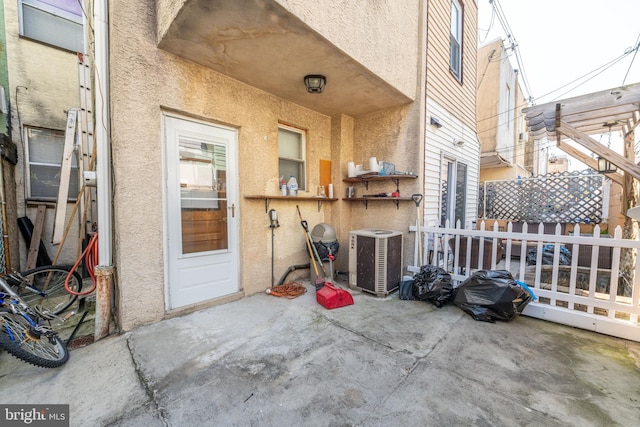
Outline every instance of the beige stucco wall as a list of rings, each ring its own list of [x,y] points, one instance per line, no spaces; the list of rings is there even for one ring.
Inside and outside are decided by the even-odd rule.
[[[66,123],[66,109],[79,107],[78,67],[76,54],[19,37],[18,2],[4,1],[12,119],[12,138],[18,149],[18,163],[16,167],[16,193],[18,218],[27,215],[35,224],[36,216],[36,207],[27,207],[25,201],[25,148],[21,131],[23,125],[64,131]],[[58,263],[73,263],[77,255],[77,237],[79,227],[72,226],[59,255]],[[53,204],[49,204],[46,214],[42,239],[51,258],[58,252],[59,246],[51,246],[54,215]],[[12,256],[13,269],[25,268],[26,263],[26,246],[22,238],[15,236],[20,242],[20,257]],[[69,203],[67,211],[68,219],[74,205]],[[21,258],[20,266],[16,263]]]
[[[415,89],[419,75],[415,70],[420,55],[417,35],[419,31],[420,21],[420,0],[378,0],[374,1],[364,0],[341,1],[337,5],[335,0],[298,1],[294,0],[278,0],[284,7],[296,15],[339,48],[412,99],[416,96]]]
[[[370,155],[395,163],[399,170],[419,170],[420,151],[418,103],[358,118],[341,115],[329,117],[301,107],[156,48],[153,0],[136,2],[111,1],[111,91],[114,182],[114,203],[115,255],[120,323],[124,331],[165,317],[165,274],[163,200],[163,168],[161,114],[165,110],[238,129],[240,245],[240,283],[245,295],[263,291],[271,284],[271,231],[263,200],[244,199],[244,195],[263,194],[278,195],[277,127],[279,122],[307,129],[307,187],[314,190],[319,180],[319,159],[331,160],[335,196],[342,198],[347,186],[341,180],[347,176],[347,162],[351,160],[365,164]],[[281,227],[275,230],[275,280],[279,279],[289,266],[309,262],[296,207],[297,203],[310,227],[325,221],[336,227],[341,247],[335,269],[344,271],[347,267],[348,230],[366,227],[382,227],[404,231],[415,222],[415,204],[411,202],[372,204],[366,210],[363,204],[338,201],[323,204],[319,211],[316,201],[290,201],[272,200],[270,207],[278,211]],[[419,180],[401,182],[401,194],[408,197],[419,188]],[[390,182],[370,187],[369,191],[392,191],[396,186]],[[408,236],[405,240],[405,259],[413,258],[407,246],[414,239]],[[309,271],[301,271],[291,275],[307,276]]]

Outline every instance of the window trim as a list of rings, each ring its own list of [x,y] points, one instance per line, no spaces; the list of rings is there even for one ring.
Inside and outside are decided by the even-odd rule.
[[[278,131],[281,129],[289,131],[300,135],[300,143],[301,145],[300,150],[301,154],[300,159],[295,158],[281,157],[278,152],[278,174],[280,173],[279,168],[279,161],[282,159],[298,162],[301,166],[302,172],[302,177],[296,181],[298,181],[298,191],[306,191],[307,187],[307,171],[306,134],[306,130],[282,123],[278,123]],[[287,181],[289,177],[282,177]],[[280,142],[278,137],[278,139],[278,145]]]
[[[459,35],[454,35],[452,31],[453,29],[451,25],[453,20],[453,16],[450,16],[450,39],[449,48],[450,52],[449,69],[452,75],[462,84],[463,78],[463,57],[464,35],[464,5],[458,0],[451,0],[451,11],[454,7],[458,12],[458,18],[457,27],[459,31]],[[454,40],[456,41],[458,49],[458,53],[456,58],[458,62],[459,69],[456,70],[453,66],[452,61],[452,45]]]

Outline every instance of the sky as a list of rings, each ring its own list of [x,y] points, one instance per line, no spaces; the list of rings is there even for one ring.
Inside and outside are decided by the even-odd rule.
[[[525,96],[531,96],[537,105],[640,82],[640,53],[634,58],[633,48],[640,42],[640,0],[492,0],[499,6],[518,51],[520,63],[511,55],[513,67],[521,71],[521,77],[526,78]],[[508,33],[504,30],[497,16],[493,16],[493,9],[490,0],[477,0],[479,12],[478,22],[480,46],[498,38],[505,39]],[[620,154],[623,152],[623,139],[621,133],[608,134],[591,136]],[[549,142],[549,155],[568,156],[570,170],[584,170],[586,166]],[[574,147],[586,153],[591,154],[581,147],[569,142]],[[636,132],[636,141],[640,140],[640,132]]]
[[[513,61],[514,67],[524,73],[532,98],[539,104],[640,82],[640,55],[628,54],[617,63],[593,78],[591,73],[623,55],[640,42],[640,0],[494,0],[500,7],[517,45],[521,60],[520,65]],[[481,43],[507,36],[497,17],[491,22],[493,8],[489,0],[477,0],[479,11],[479,38]],[[582,82],[587,73],[590,79],[578,87],[574,83],[563,89],[557,90],[578,79]]]

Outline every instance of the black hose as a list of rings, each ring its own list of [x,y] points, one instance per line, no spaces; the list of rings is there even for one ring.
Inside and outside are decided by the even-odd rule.
[[[310,268],[310,263],[303,265],[294,265],[289,267],[278,282],[276,286],[279,286],[283,284],[286,279],[287,276],[293,271],[299,269],[306,269]]]

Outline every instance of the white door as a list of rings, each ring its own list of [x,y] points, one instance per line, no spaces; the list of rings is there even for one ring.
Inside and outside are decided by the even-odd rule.
[[[237,169],[236,148],[237,135],[235,130],[164,115],[166,158],[166,202],[167,218],[166,247],[168,271],[168,289],[167,308],[172,309],[232,294],[239,290],[238,273],[239,258],[238,249]]]

